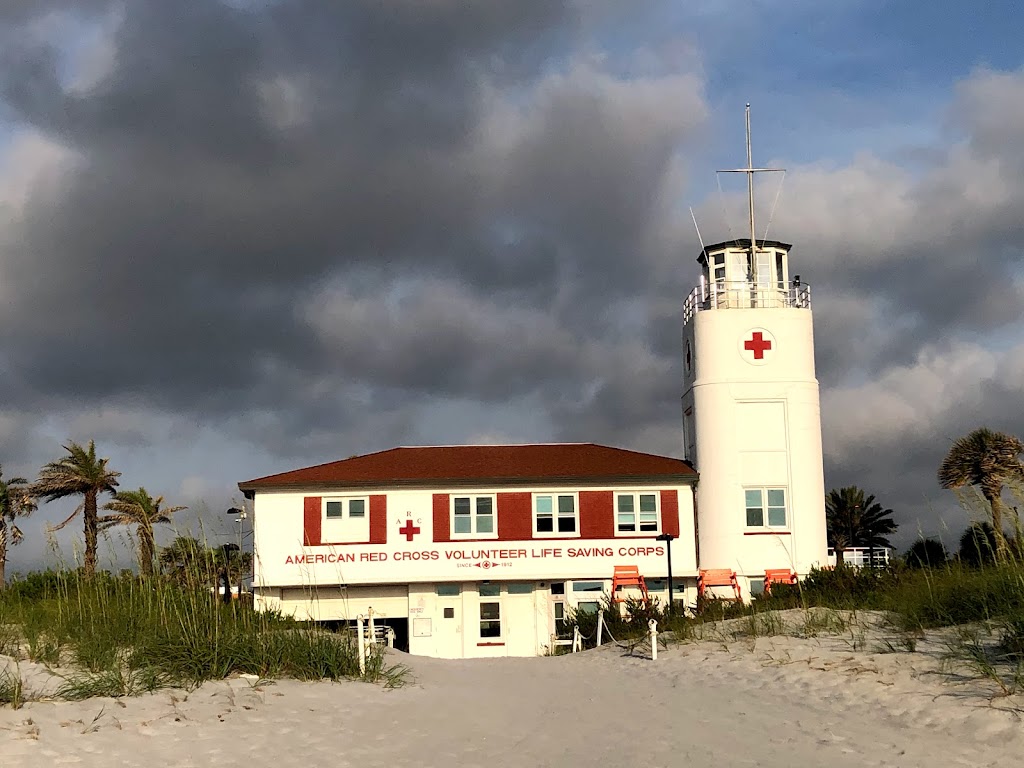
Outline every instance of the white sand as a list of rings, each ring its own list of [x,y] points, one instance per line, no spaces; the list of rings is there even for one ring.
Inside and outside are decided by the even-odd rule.
[[[830,766],[1018,766],[1024,763],[1024,727],[1014,709],[1024,706],[1024,697],[994,698],[987,683],[940,672],[941,641],[921,641],[915,653],[878,653],[880,634],[852,631],[841,637],[807,638],[710,639],[660,650],[658,662],[627,656],[617,646],[558,658],[444,661],[394,654],[392,658],[411,667],[413,683],[396,691],[359,683],[305,683],[286,681],[254,687],[254,681],[239,678],[205,685],[194,692],[168,691],[124,700],[96,699],[83,702],[32,702],[19,710],[0,708],[0,766],[184,767],[455,766]],[[47,674],[24,661],[20,666],[30,685],[46,687]]]

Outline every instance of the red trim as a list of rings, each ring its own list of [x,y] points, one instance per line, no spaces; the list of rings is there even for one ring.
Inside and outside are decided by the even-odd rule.
[[[369,532],[370,544],[385,544],[387,541],[387,497],[383,494],[371,495],[369,499]]]
[[[516,492],[512,493],[498,493],[496,501],[497,510],[498,539],[503,541],[512,540],[530,540],[533,536],[533,523],[532,494],[528,492]]]
[[[743,536],[765,536],[792,535],[790,531],[760,531],[756,532],[744,532]]]
[[[433,496],[433,507],[432,511],[433,515],[433,542],[447,542],[451,541],[450,534],[450,502],[448,494],[443,494],[435,493]]]
[[[477,643],[477,647],[493,647],[504,646],[507,644],[503,642],[481,642]]]
[[[662,532],[678,538],[680,534],[679,509],[678,492],[674,490],[661,490],[660,495],[662,522]]]
[[[608,539],[615,538],[613,491],[579,491],[580,523],[580,538],[587,539]]]
[[[322,497],[304,497],[304,512],[303,519],[304,523],[303,534],[303,542],[304,546],[319,546],[321,543],[321,523]]]

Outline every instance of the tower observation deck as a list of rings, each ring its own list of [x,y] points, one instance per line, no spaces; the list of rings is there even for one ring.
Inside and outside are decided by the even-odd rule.
[[[788,259],[791,244],[770,240],[758,240],[756,252],[752,249],[750,239],[739,239],[706,246],[698,258],[702,271],[701,281],[683,301],[683,325],[688,324],[697,312],[719,309],[782,308],[810,309],[810,286],[800,281],[799,274],[790,279]]]

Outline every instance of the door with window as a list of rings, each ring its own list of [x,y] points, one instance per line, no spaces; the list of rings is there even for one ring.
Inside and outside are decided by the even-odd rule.
[[[553,635],[560,639],[571,637],[571,627],[567,624],[568,612],[568,607],[565,582],[551,582],[550,587],[549,610],[549,635]]]
[[[503,656],[507,655],[505,631],[501,591],[501,584],[494,582],[478,584],[478,595],[477,614],[475,618],[476,626],[473,628],[476,640],[476,656],[488,657]]]

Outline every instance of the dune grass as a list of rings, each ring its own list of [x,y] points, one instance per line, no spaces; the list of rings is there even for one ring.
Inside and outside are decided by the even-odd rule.
[[[325,631],[274,613],[257,612],[236,602],[225,606],[206,589],[188,589],[162,579],[144,580],[101,573],[91,580],[81,579],[77,572],[47,572],[14,584],[0,595],[0,653],[45,664],[58,670],[65,680],[56,695],[74,700],[91,696],[126,696],[170,686],[189,688],[236,673],[252,674],[258,678],[290,677],[305,680],[359,679],[395,684],[402,670],[386,667],[381,647],[371,646],[365,673],[361,675],[356,640],[351,634]]]

